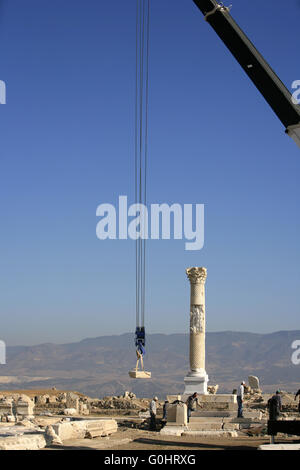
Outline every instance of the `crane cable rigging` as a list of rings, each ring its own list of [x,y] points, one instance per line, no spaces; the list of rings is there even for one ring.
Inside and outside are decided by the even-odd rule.
[[[145,294],[146,288],[146,240],[143,234],[146,227],[146,215],[142,209],[147,204],[147,170],[148,148],[148,106],[149,84],[149,33],[150,11],[150,0],[137,0],[136,7],[136,60],[135,107],[135,203],[139,206],[140,222],[140,234],[136,241],[135,251],[136,271],[136,320],[135,345],[143,350],[145,343],[145,312],[146,298]]]

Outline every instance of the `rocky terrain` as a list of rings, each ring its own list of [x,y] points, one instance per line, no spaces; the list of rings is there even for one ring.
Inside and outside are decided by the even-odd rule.
[[[268,443],[267,428],[267,404],[270,394],[262,394],[259,389],[253,389],[248,385],[246,389],[244,411],[248,415],[242,424],[227,424],[227,426],[237,426],[238,430],[233,433],[221,431],[206,430],[199,436],[191,424],[190,432],[186,432],[179,438],[164,432],[167,428],[166,421],[162,419],[162,399],[157,403],[157,426],[155,431],[149,430],[149,398],[139,398],[133,392],[125,391],[122,395],[93,398],[78,392],[52,389],[28,390],[0,390],[0,450],[37,450],[46,449],[63,450],[67,449],[82,450],[102,449],[127,450],[161,450],[162,446],[164,450],[187,449],[195,450],[199,449],[256,449],[260,445]],[[292,394],[282,392],[283,409],[281,419],[300,420],[296,402]],[[295,436],[279,435],[276,442],[299,445],[299,439]],[[205,418],[205,424],[199,424],[207,429],[217,424],[208,421],[221,418]],[[203,403],[200,398],[196,411],[203,409]]]
[[[162,398],[167,394],[181,393],[183,388],[183,378],[188,370],[188,335],[180,334],[169,335],[155,334],[147,336],[147,354],[145,358],[146,369],[152,372],[152,380],[133,380],[128,377],[128,371],[134,367],[136,361],[132,333],[119,336],[106,336],[88,339],[75,343],[58,345],[54,344],[45,344],[27,347],[7,347],[7,365],[0,365],[0,389],[7,390],[14,388],[23,389],[50,389],[54,386],[63,390],[75,390],[92,397],[117,396],[130,389],[138,396],[150,397],[155,394]],[[282,331],[271,334],[259,334],[232,332],[207,333],[207,369],[211,384],[220,384],[219,392],[231,393],[242,379],[246,380],[248,375],[259,376],[263,392],[271,392],[278,387],[291,392],[300,388],[300,366],[293,365],[291,361],[292,350],[291,345],[293,341],[300,338],[300,331]]]

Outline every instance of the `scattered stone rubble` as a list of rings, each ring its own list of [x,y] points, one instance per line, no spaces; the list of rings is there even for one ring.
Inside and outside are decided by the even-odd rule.
[[[0,420],[2,424],[0,428],[0,450],[37,450],[51,445],[60,446],[65,440],[72,439],[93,438],[109,436],[117,431],[118,427],[116,420],[100,418],[87,420],[83,417],[91,413],[102,414],[116,412],[123,414],[144,412],[148,412],[150,399],[138,399],[134,393],[127,391],[121,396],[105,397],[101,399],[94,399],[72,392],[60,392],[52,389],[52,392],[34,395],[33,391],[28,391],[28,395],[15,393],[10,394],[0,393]],[[141,419],[140,423],[145,425],[147,419]]]
[[[208,386],[207,389],[209,394],[216,394],[219,388],[219,385],[214,385],[216,386]]]
[[[5,392],[0,395],[0,450],[37,450],[50,445],[62,445],[64,439],[80,438],[90,438],[108,436],[118,430],[117,423],[114,419],[105,419],[87,420],[82,418],[90,413],[90,399],[73,392],[45,394],[33,396],[32,391],[28,391],[28,395],[15,393],[6,395]],[[126,395],[126,400],[131,400],[134,396],[128,392]],[[61,413],[67,416],[76,416],[76,418],[70,418],[58,417]],[[50,408],[54,413],[47,412]],[[44,417],[39,419],[39,415]]]
[[[36,395],[31,390],[27,395],[23,393],[0,394],[0,450],[35,450],[50,446],[62,446],[68,439],[99,438],[111,435],[118,430],[117,421],[111,416],[118,416],[119,426],[133,428],[142,430],[149,429],[149,408],[150,398],[138,399],[134,393],[127,391],[121,396],[108,396],[101,399],[90,398],[74,392],[60,392]],[[250,436],[264,435],[266,431],[266,425],[268,417],[267,404],[271,394],[263,394],[260,388],[252,388],[249,384],[245,389],[244,418],[236,418],[237,407],[235,394],[223,395],[217,393],[218,389],[217,385],[209,387],[209,394],[199,396],[196,411],[192,413],[189,424],[187,423],[186,396],[170,395],[166,397],[169,402],[167,417],[167,421],[161,420],[163,400],[158,403],[158,409],[157,430],[166,435],[196,435],[204,437],[236,437],[243,434]],[[295,395],[282,392],[283,411],[281,419],[299,418],[297,402],[293,400]],[[135,420],[125,419],[125,415],[135,415]],[[85,419],[87,414],[92,414],[93,418]],[[101,418],[94,417],[101,414]]]
[[[104,399],[91,400],[90,405],[91,412],[96,413],[100,413],[106,410],[114,410],[118,411],[120,410],[125,411],[146,412],[148,411],[150,400],[148,399],[138,399],[135,394],[131,392],[125,391],[124,395],[118,396],[109,396],[102,398]]]
[[[25,418],[29,418],[41,413],[53,414],[79,415],[87,416],[90,412],[88,397],[81,396],[73,392],[44,394],[34,396],[30,391],[30,396],[23,393],[6,395],[4,393],[0,395],[0,422],[13,422]]]
[[[25,418],[29,418],[33,417],[34,402],[26,395],[17,396],[8,397],[4,397],[0,399],[0,414],[1,422],[14,422]]]

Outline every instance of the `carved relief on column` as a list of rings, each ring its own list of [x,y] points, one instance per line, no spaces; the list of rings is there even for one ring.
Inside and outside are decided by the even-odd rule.
[[[193,305],[191,306],[190,319],[190,333],[193,334],[197,334],[201,333],[205,331],[205,317],[204,306],[202,305]]]

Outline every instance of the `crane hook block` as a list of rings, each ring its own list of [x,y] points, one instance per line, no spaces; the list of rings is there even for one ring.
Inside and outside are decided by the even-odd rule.
[[[145,346],[145,327],[136,327],[135,336],[135,346],[137,347],[140,345]]]

